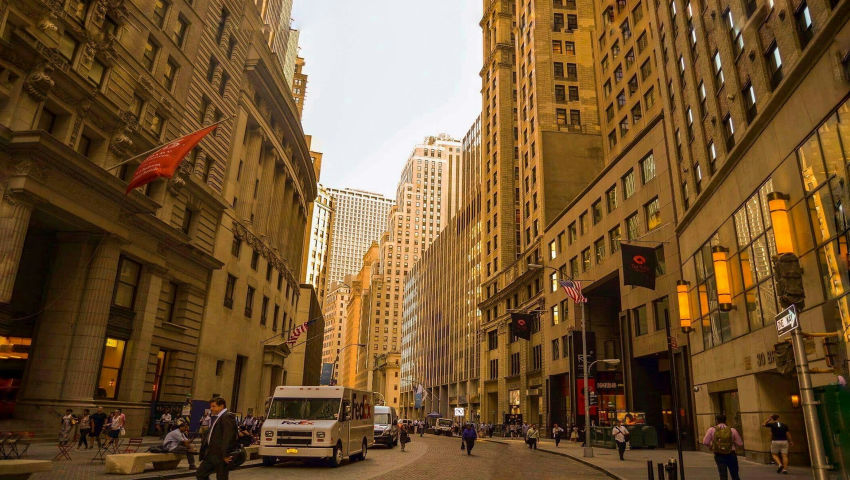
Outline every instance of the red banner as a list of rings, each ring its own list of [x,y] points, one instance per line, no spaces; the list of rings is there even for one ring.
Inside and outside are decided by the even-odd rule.
[[[584,382],[583,378],[576,379],[577,414],[581,416],[585,415],[585,407]],[[596,393],[596,380],[591,376],[588,380],[588,389],[590,393]],[[590,415],[593,416],[597,415],[597,406],[591,404],[590,409]]]
[[[219,126],[216,124],[189,134],[165,145],[147,157],[136,170],[126,190],[125,195],[136,188],[147,184],[160,177],[171,178],[182,160],[206,135]]]

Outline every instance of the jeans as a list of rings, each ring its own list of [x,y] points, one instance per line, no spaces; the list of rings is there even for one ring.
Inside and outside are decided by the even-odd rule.
[[[536,450],[537,448],[537,438],[529,438],[528,441],[528,445],[530,449],[532,449]]]
[[[185,454],[190,467],[191,468],[195,468],[195,463],[194,452],[189,448],[184,445],[179,445],[168,451],[171,453],[178,454]]]
[[[475,443],[475,439],[468,439],[464,441],[466,450],[468,455],[470,455]]]
[[[624,460],[624,454],[626,447],[626,442],[621,442],[617,441],[616,444],[617,444],[617,448],[620,460]]]
[[[729,454],[715,454],[714,458],[718,468],[719,476],[720,480],[727,480],[730,473],[733,480],[740,480],[739,473],[738,461],[736,453],[734,452]]]
[[[79,440],[77,445],[78,449],[81,446],[85,445],[85,448],[88,448],[88,441],[87,437],[89,436],[90,429],[80,429],[79,434]]]

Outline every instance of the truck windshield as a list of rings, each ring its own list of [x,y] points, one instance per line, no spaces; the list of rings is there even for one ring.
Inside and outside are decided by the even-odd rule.
[[[268,417],[270,419],[288,419],[311,420],[338,420],[341,399],[337,398],[326,399],[324,398],[275,398],[270,407]]]
[[[381,414],[375,414],[374,417],[374,423],[380,425],[388,425],[392,422],[390,422],[389,414],[383,413]]]
[[[451,420],[441,419],[438,421],[438,425],[442,427],[450,427],[452,426],[452,422]]]

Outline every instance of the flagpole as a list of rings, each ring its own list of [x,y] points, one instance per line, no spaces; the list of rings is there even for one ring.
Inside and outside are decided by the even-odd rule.
[[[144,156],[150,153],[154,152],[171,143],[171,141],[160,144],[146,151],[133,156],[124,161],[121,162],[105,169],[106,171],[110,171],[129,163],[140,157]],[[205,129],[222,123],[235,117],[235,115],[230,116],[209,125],[200,128],[192,132],[182,135],[184,136],[191,135]]]

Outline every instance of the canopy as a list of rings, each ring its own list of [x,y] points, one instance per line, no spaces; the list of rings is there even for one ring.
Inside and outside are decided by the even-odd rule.
[[[428,414],[427,415],[428,418],[441,418],[442,416],[443,415],[436,411]]]

